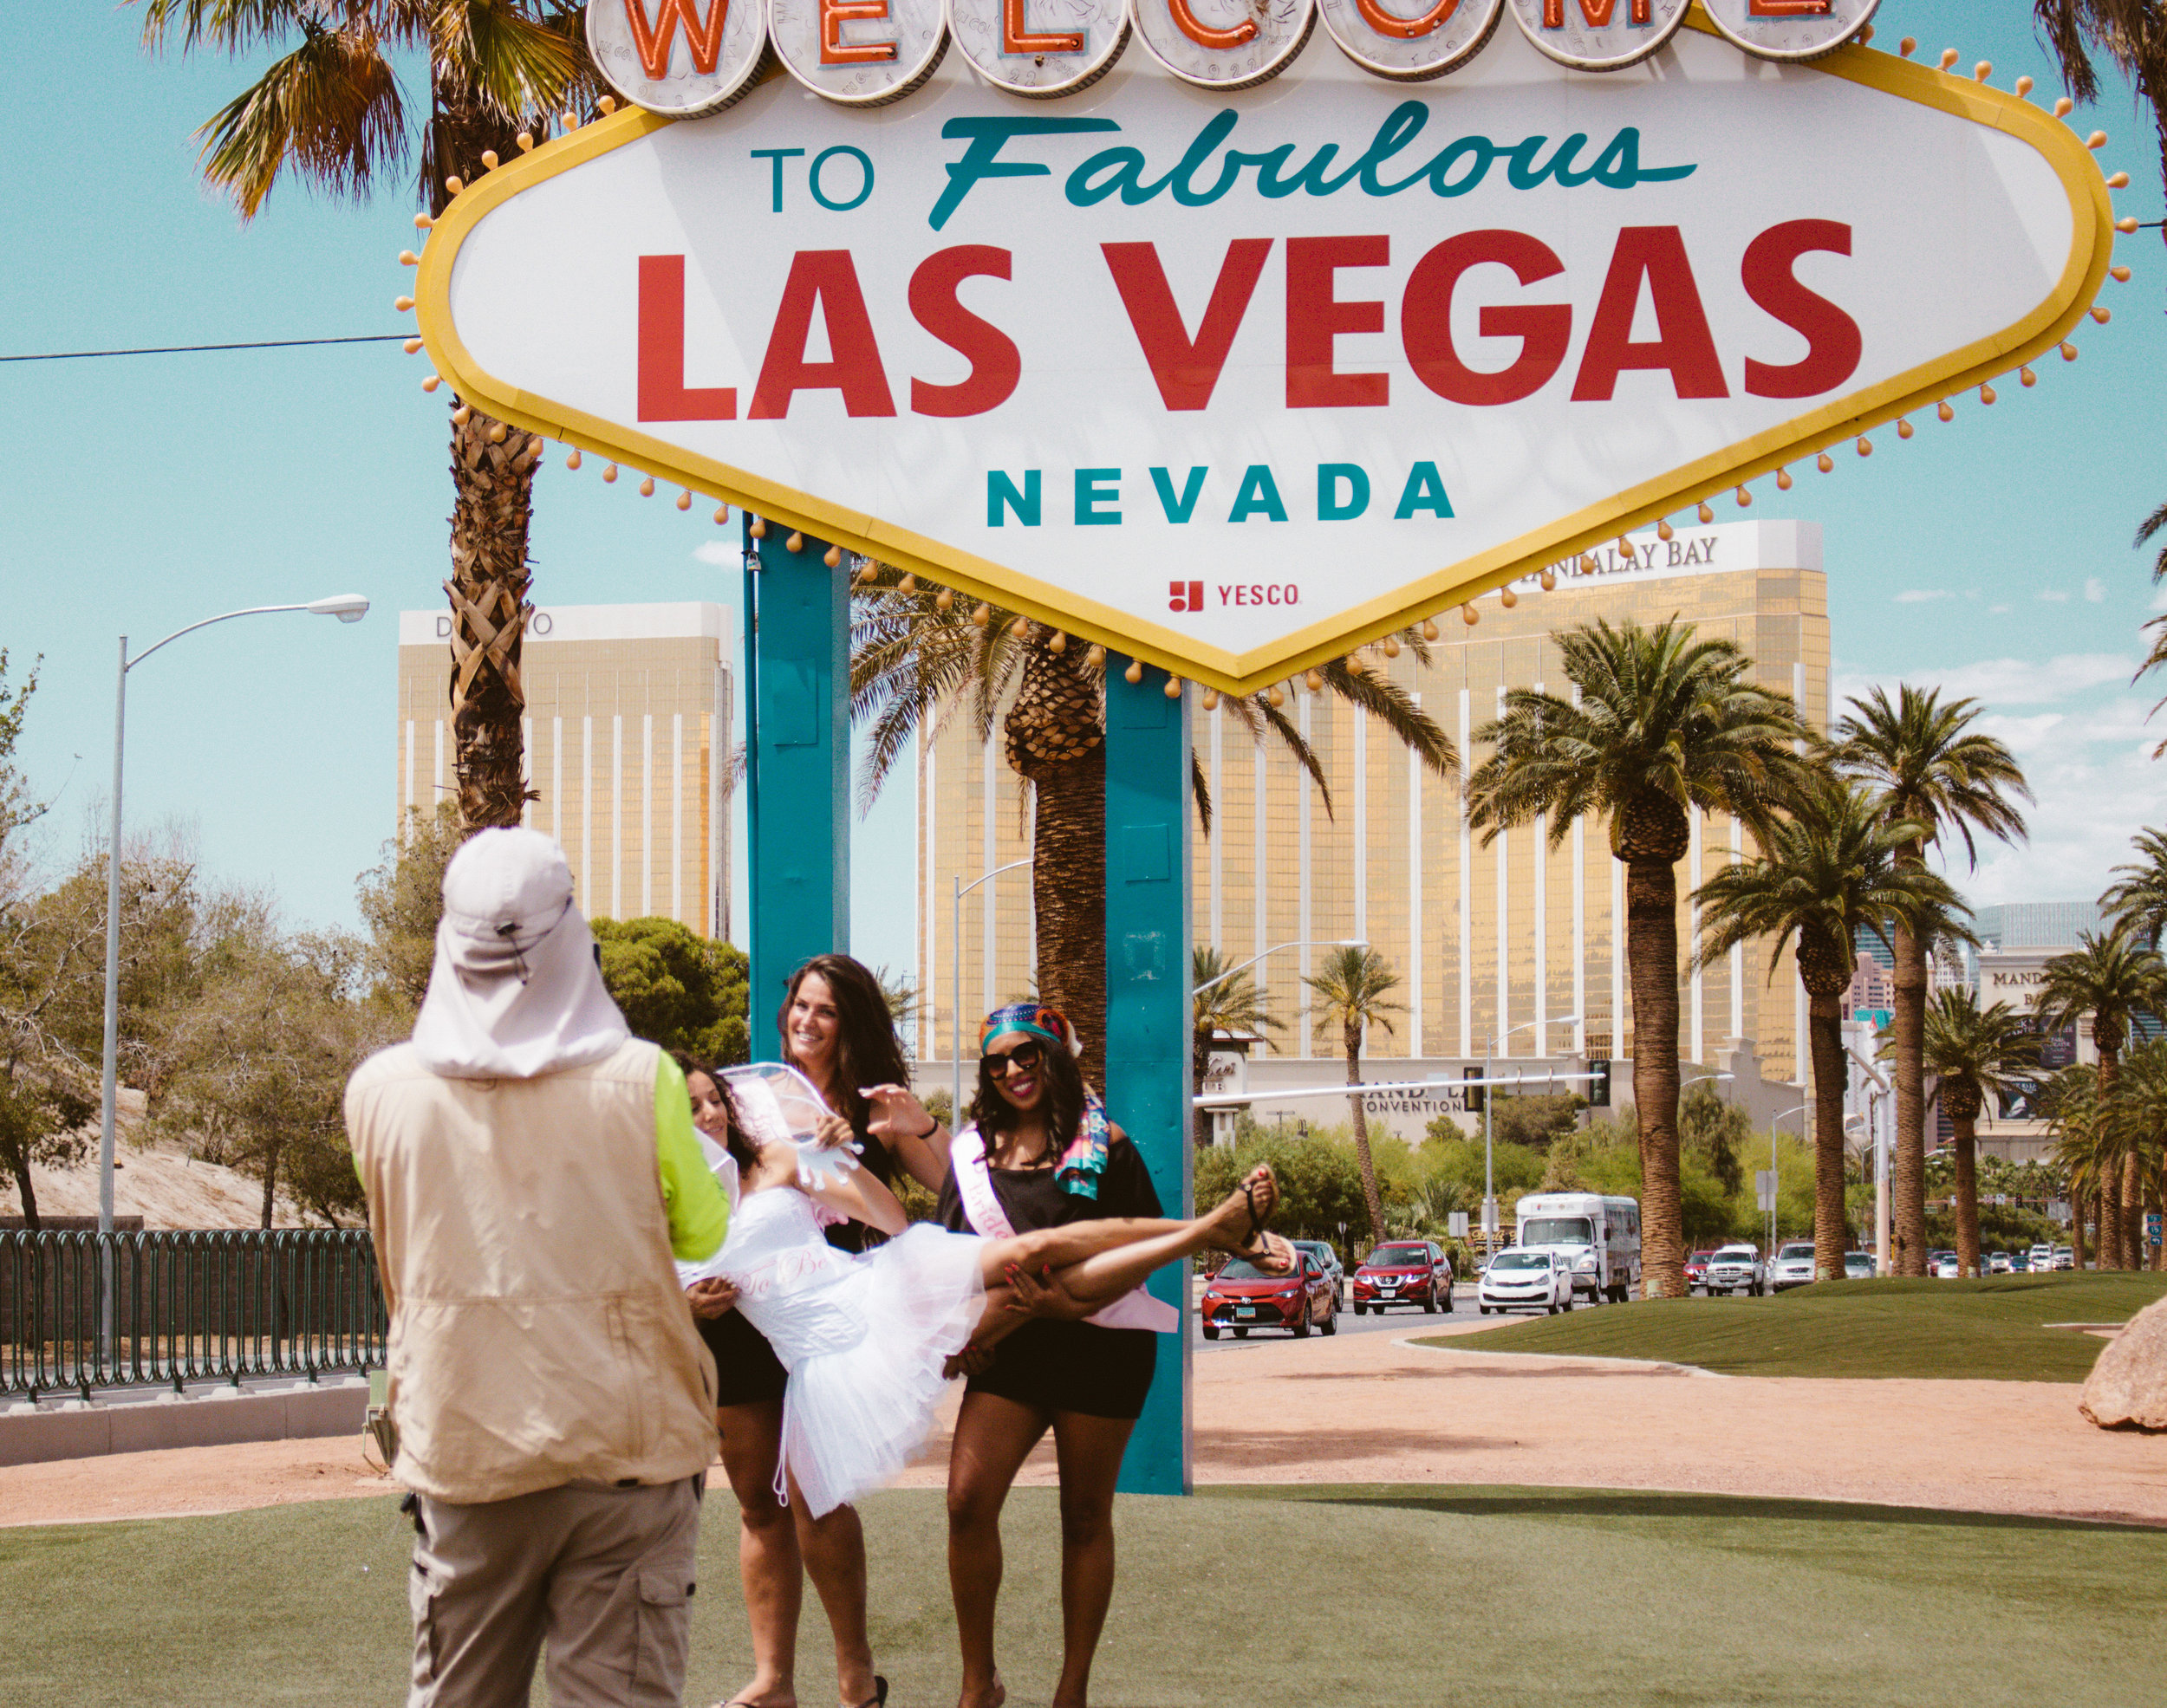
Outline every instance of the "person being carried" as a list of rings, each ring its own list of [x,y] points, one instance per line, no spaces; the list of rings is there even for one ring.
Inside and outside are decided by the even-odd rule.
[[[727,1201],[701,1154],[682,1072],[654,1044],[634,1040],[603,984],[563,854],[550,837],[521,828],[478,832],[448,862],[433,966],[411,1042],[376,1053],[349,1080],[343,1105],[388,1306],[389,1406],[400,1441],[391,1474],[407,1486],[417,1536],[410,1588],[415,1634],[409,1708],[524,1708],[543,1643],[555,1708],[678,1708],[684,1687],[700,1498],[714,1447],[715,1370],[688,1312],[672,1260],[709,1257],[725,1241]]]

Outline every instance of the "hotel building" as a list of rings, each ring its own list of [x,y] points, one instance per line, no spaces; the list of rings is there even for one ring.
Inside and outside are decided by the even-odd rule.
[[[1338,1045],[1313,1027],[1305,977],[1337,939],[1366,941],[1398,972],[1404,1010],[1389,1036],[1372,1036],[1377,1079],[1481,1060],[1492,1038],[1500,1061],[1630,1058],[1633,1035],[1624,954],[1624,868],[1611,857],[1604,821],[1576,822],[1554,848],[1540,823],[1483,840],[1461,816],[1461,777],[1429,774],[1363,711],[1290,683],[1286,712],[1323,762],[1331,802],[1279,744],[1253,745],[1240,723],[1193,699],[1193,744],[1214,799],[1213,832],[1193,844],[1195,934],[1235,963],[1285,943],[1257,970],[1272,1008],[1287,1024],[1249,1066],[1249,1088],[1287,1075],[1306,1085],[1327,1077]],[[1747,522],[1636,536],[1630,557],[1615,545],[1556,570],[1552,592],[1533,575],[1515,585],[1511,607],[1485,597],[1475,627],[1448,613],[1428,658],[1368,656],[1444,726],[1469,768],[1485,757],[1474,734],[1515,687],[1567,692],[1555,634],[1598,616],[1651,626],[1674,616],[1746,651],[1758,682],[1793,696],[1814,729],[1825,729],[1829,711],[1829,623],[1818,523]],[[953,1036],[951,957],[960,955],[966,1021],[1031,987],[1032,939],[1027,870],[986,882],[966,898],[961,943],[952,943],[953,886],[1029,854],[1029,805],[999,747],[959,717],[920,750],[920,974],[928,1005],[920,1055],[945,1061]],[[1767,948],[1748,945],[1683,981],[1680,1049],[1689,1062],[1725,1064],[1742,1049],[1771,1080],[1797,1081],[1805,999],[1788,953],[1771,972]],[[1748,844],[1736,820],[1695,813],[1689,855],[1678,867],[1681,945],[1691,944],[1696,923],[1687,893]],[[1315,1119],[1344,1120],[1335,1106],[1317,1105]]]
[[[522,677],[527,697],[524,743],[530,790],[524,822],[556,837],[571,862],[581,908],[591,917],[670,917],[705,937],[727,937],[730,866],[727,774],[731,714],[732,623],[726,608],[711,602],[544,607],[534,612],[523,645]],[[398,675],[399,818],[456,793],[448,705],[450,615],[439,610],[400,613]]]

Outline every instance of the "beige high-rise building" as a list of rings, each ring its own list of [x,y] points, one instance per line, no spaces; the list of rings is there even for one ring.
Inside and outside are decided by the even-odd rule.
[[[730,869],[727,772],[731,714],[731,615],[718,603],[542,607],[533,614],[523,647],[528,785],[539,797],[529,802],[524,822],[556,837],[575,873],[580,906],[591,917],[667,917],[706,937],[727,936]],[[450,616],[440,611],[405,611],[400,615],[398,801],[400,816],[456,793],[448,701]]]
[[[1335,698],[1290,685],[1285,712],[1321,759],[1331,802],[1278,742],[1258,745],[1225,710],[1194,710],[1193,744],[1214,802],[1213,832],[1193,845],[1195,936],[1236,963],[1279,945],[1366,940],[1400,975],[1405,1012],[1370,1049],[1377,1057],[1479,1063],[1493,1036],[1499,1058],[1630,1057],[1631,1024],[1623,954],[1624,868],[1610,856],[1605,822],[1578,822],[1553,849],[1539,826],[1509,831],[1486,846],[1462,820],[1458,781],[1428,773],[1370,718]],[[1475,627],[1448,613],[1425,666],[1410,652],[1372,659],[1442,724],[1470,767],[1485,757],[1473,732],[1498,713],[1508,688],[1569,690],[1553,633],[1599,615],[1652,625],[1674,615],[1746,650],[1760,683],[1793,696],[1816,730],[1829,716],[1830,633],[1818,523],[1737,523],[1636,537],[1630,561],[1613,545],[1592,555],[1593,573],[1559,565],[1554,592],[1527,577],[1510,609],[1486,596]],[[931,1023],[921,1028],[921,1055],[945,1061],[952,1043],[953,885],[1029,855],[1028,805],[1001,753],[999,728],[982,744],[966,716],[921,750],[919,965]],[[1681,1051],[1690,1062],[1728,1063],[1738,1040],[1749,1040],[1772,1078],[1797,1079],[1805,999],[1787,954],[1771,979],[1767,949],[1748,945],[1688,979],[1682,991]],[[966,898],[960,951],[966,1020],[1031,988],[1032,932],[1027,869],[986,883]],[[1337,1041],[1314,1035],[1304,979],[1328,948],[1278,949],[1258,971],[1272,1008],[1290,1024],[1277,1038],[1279,1057],[1336,1058]],[[1694,815],[1690,852],[1679,868],[1681,943],[1690,944],[1695,923],[1683,895],[1748,845],[1730,817]]]

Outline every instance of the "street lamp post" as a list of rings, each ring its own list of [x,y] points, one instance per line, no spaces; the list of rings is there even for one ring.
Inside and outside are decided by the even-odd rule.
[[[126,634],[119,638],[112,795],[107,861],[108,870],[101,1077],[99,1227],[101,1255],[101,1355],[110,1358],[114,1322],[112,1235],[114,1218],[114,1172],[117,1088],[117,1048],[123,765],[127,672],[172,641],[203,627],[242,616],[297,611],[336,617],[342,624],[361,620],[369,610],[369,600],[359,594],[340,594],[299,604],[285,604],[233,610],[182,627],[130,659]]]
[[[953,908],[952,935],[953,1052],[950,1131],[959,1131],[961,1124],[961,1056],[962,1049],[960,938],[961,905],[964,895],[1003,873],[1034,864],[1030,856],[990,870],[966,885],[959,873],[954,876]]]
[[[1493,1245],[1493,1237],[1500,1231],[1493,1181],[1493,1133],[1495,1088],[1487,1083],[1493,1076],[1493,1055],[1496,1045],[1519,1030],[1578,1023],[1579,1016],[1576,1014],[1523,1023],[1486,1040],[1484,1083],[1485,1191],[1482,1211],[1486,1252]]]

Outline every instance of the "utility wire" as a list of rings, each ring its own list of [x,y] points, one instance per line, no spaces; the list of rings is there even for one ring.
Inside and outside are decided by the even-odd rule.
[[[389,334],[327,338],[265,341],[172,347],[160,347],[0,355],[0,362],[23,362],[162,354],[353,344],[377,341],[400,341],[411,334]]]

